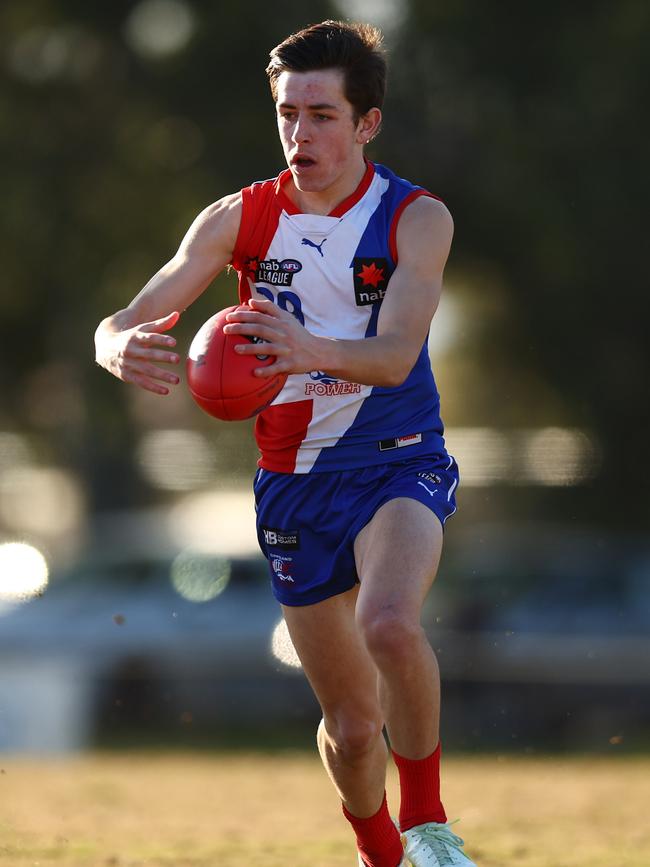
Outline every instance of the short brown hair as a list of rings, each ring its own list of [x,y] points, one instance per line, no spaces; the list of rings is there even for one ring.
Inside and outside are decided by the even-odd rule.
[[[266,70],[274,100],[277,100],[277,79],[283,71],[303,72],[332,68],[342,70],[344,77],[344,95],[354,108],[355,122],[373,107],[382,108],[386,89],[386,61],[382,47],[383,35],[379,29],[369,24],[328,20],[308,27],[289,36],[270,52],[271,60]]]

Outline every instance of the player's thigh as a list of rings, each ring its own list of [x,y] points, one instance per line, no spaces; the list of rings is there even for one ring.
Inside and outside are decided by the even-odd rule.
[[[356,617],[361,620],[370,610],[388,612],[396,616],[409,617],[418,623],[422,605],[436,575],[442,551],[443,535],[442,526],[437,516],[426,506],[414,499],[400,497],[385,502],[356,537],[354,549],[356,564],[361,583]]]
[[[283,612],[290,636],[307,677],[326,717],[353,710],[361,716],[376,717],[380,714],[377,693],[377,670],[359,634],[355,619],[355,610],[359,587],[347,591],[315,604],[306,606],[282,606]]]

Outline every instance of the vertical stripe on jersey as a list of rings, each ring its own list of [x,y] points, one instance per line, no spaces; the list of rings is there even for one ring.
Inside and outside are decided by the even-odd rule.
[[[255,434],[258,445],[264,459],[265,468],[275,472],[292,473],[296,470],[296,459],[299,446],[306,434],[313,413],[313,401],[309,399],[285,404],[272,405],[257,417],[255,425]]]
[[[242,190],[242,212],[240,226],[231,262],[239,274],[239,296],[241,304],[250,299],[251,293],[249,280],[255,281],[255,275],[258,261],[265,258],[269,246],[276,233],[282,210],[277,201],[277,190],[280,180],[280,178],[269,181],[258,182]]]
[[[314,470],[334,468],[337,462],[337,451],[348,451],[358,444],[359,460],[363,461],[364,454],[371,459],[370,452],[375,452],[381,439],[429,431],[435,427],[439,414],[439,397],[431,369],[426,340],[413,368],[402,385],[389,388],[374,386],[359,408],[352,422],[333,445],[320,453],[313,465]],[[354,258],[382,258],[386,260],[392,277],[397,261],[396,233],[400,217],[407,206],[418,197],[431,195],[425,190],[403,182],[390,184],[383,195],[380,205],[372,215],[356,250]],[[372,304],[372,311],[364,337],[376,337],[381,301]],[[385,170],[383,166],[376,166],[377,173],[383,178]],[[407,429],[403,428],[405,418],[409,419]],[[442,435],[442,424],[438,422],[439,430]],[[426,395],[428,400],[422,401],[422,395]]]

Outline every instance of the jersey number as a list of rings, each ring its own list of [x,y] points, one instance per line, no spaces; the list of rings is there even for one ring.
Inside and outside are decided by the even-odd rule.
[[[259,293],[282,309],[290,313],[304,326],[304,316],[302,311],[300,299],[295,293],[285,290],[281,290],[275,298],[272,290],[264,286],[255,285]]]

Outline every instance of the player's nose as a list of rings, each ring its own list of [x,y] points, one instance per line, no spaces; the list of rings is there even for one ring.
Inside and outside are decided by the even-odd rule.
[[[299,116],[295,123],[292,136],[292,140],[297,144],[303,143],[310,140],[311,136],[309,126],[308,119],[304,117]]]

